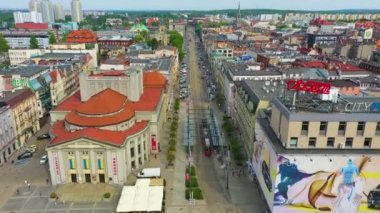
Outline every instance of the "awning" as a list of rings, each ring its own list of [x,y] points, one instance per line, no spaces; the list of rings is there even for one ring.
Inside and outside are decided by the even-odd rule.
[[[164,187],[162,186],[151,186],[150,181],[152,179],[138,179],[135,186],[124,186],[119,201],[116,211],[119,212],[162,212],[162,207]]]

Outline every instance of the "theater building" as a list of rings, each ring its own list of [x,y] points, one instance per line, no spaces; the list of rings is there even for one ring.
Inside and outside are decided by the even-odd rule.
[[[126,183],[128,175],[135,170],[142,169],[149,158],[149,153],[158,153],[161,137],[159,127],[163,125],[166,111],[166,79],[158,72],[145,73],[141,70],[133,69],[121,71],[102,71],[81,75],[81,89],[51,111],[52,127],[50,133],[52,138],[47,147],[52,184],[79,183],[99,183],[122,184]],[[130,85],[134,86],[133,90]]]

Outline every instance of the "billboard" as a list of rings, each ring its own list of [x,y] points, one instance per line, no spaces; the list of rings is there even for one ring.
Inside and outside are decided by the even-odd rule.
[[[380,162],[380,156],[373,156],[359,155],[355,156],[335,155],[294,155],[290,156],[278,155],[277,160],[278,168],[276,177],[275,188],[273,212],[309,212],[318,210],[322,212],[344,213],[365,212],[375,211],[373,208],[380,197],[375,198],[371,195],[378,190],[380,183],[380,170],[378,166]]]
[[[151,135],[151,145],[152,151],[156,151],[157,149],[157,144],[156,135]]]

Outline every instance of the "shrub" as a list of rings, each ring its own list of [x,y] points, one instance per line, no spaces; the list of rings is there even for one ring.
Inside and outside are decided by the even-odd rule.
[[[175,159],[175,151],[169,151],[167,157],[167,161],[168,159],[169,164],[172,164]]]
[[[191,172],[190,176],[196,176],[196,174],[195,167],[193,166],[191,166]],[[186,168],[186,173],[189,173],[189,167]]]
[[[176,132],[171,132],[170,134],[170,138],[176,138]]]
[[[197,188],[199,186],[198,183],[197,178],[193,176],[190,178],[191,181],[186,181],[185,184],[187,188]],[[190,183],[191,182],[191,186]]]
[[[192,188],[191,190],[193,193],[193,198],[197,200],[203,200],[203,196],[202,192],[200,188]],[[186,199],[189,199],[190,197],[190,189],[186,189],[185,194]]]
[[[54,192],[53,191],[50,195],[50,198],[57,198],[57,194]]]
[[[173,138],[172,137],[169,141],[169,145],[176,145],[176,140]]]
[[[104,193],[103,197],[107,199],[111,197],[111,194],[109,192],[105,192],[107,193]]]
[[[176,147],[175,144],[170,144],[169,148],[169,152],[172,151],[176,151]]]

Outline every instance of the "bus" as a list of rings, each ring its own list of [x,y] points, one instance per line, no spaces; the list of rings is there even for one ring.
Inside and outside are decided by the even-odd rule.
[[[210,140],[209,138],[205,138],[204,143],[204,155],[208,157],[210,157],[212,153],[211,147]]]

